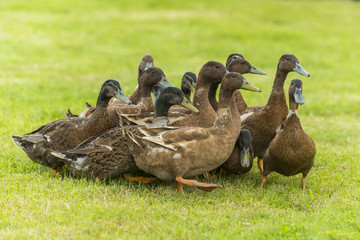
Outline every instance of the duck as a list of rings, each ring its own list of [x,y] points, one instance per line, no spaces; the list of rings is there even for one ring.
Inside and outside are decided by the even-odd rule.
[[[149,68],[152,67],[154,67],[154,59],[152,55],[148,54],[144,55],[139,65],[138,70],[138,83],[136,87],[134,92],[129,96],[129,100],[133,102],[134,103],[138,103],[139,94],[140,78],[143,72],[144,71]]]
[[[31,160],[35,162],[51,168],[54,175],[62,169],[63,162],[53,158],[51,154],[50,155],[51,150],[56,150],[63,151],[71,149],[75,147],[80,143],[90,137],[98,134],[106,130],[113,124],[111,119],[107,110],[107,106],[111,98],[115,97],[130,104],[129,100],[123,93],[118,81],[111,79],[104,81],[99,94],[96,108],[93,114],[90,118],[71,117],[54,121],[40,127],[33,131],[22,136],[12,136],[13,142],[18,146],[22,148]]]
[[[302,95],[302,89],[303,82],[299,79],[293,79],[289,87],[289,112],[276,135],[270,143],[263,157],[263,167],[261,187],[262,189],[266,181],[266,177],[272,172],[274,171],[285,176],[293,176],[302,173],[302,178],[301,183],[302,189],[305,189],[306,179],[307,176],[314,164],[314,160],[316,152],[316,147],[311,137],[303,130],[298,114],[298,106],[304,104],[305,101]]]
[[[222,164],[219,169],[220,171],[224,170],[227,172],[234,174],[244,174],[250,171],[252,167],[253,164],[254,154],[251,142],[252,140],[250,131],[246,129],[241,129],[239,137],[231,154],[224,164]]]
[[[246,89],[250,86],[246,84],[241,74],[237,73],[226,73],[222,80],[219,99],[219,108],[216,113],[214,124],[210,128],[204,127],[181,127],[177,129],[164,129],[158,128],[158,131],[154,131],[154,128],[140,127],[139,130],[144,133],[145,137],[137,134],[129,129],[125,129],[125,136],[130,140],[128,144],[129,150],[133,156],[137,166],[142,170],[153,175],[162,180],[177,180],[178,192],[183,192],[182,184],[193,186],[206,191],[211,191],[220,186],[216,184],[209,184],[187,179],[204,173],[214,169],[221,165],[228,158],[232,151],[235,143],[239,136],[241,124],[239,113],[235,104],[232,98],[234,91],[241,88]],[[212,62],[209,70],[218,69],[219,64]],[[199,78],[197,88],[201,84],[202,74],[199,74]],[[204,91],[206,99],[208,93]]]
[[[148,54],[144,55],[139,65],[138,70],[138,82],[134,92],[129,96],[128,97],[128,98],[132,104],[137,104],[139,100],[139,94],[140,78],[143,72],[147,69],[154,66],[154,60],[152,55]],[[85,110],[80,113],[79,116],[82,117],[90,117],[93,113],[95,109],[95,106],[91,106],[88,102],[85,103],[86,107]],[[113,104],[120,104],[124,103],[122,101],[118,101],[114,98],[113,101],[109,103],[109,107]],[[70,114],[65,114],[68,116],[76,116],[78,115]]]
[[[65,162],[65,163],[74,177],[92,177],[99,181],[120,176],[133,170],[137,169],[136,165],[128,149],[127,140],[123,134],[123,129],[128,127],[137,132],[137,134],[142,134],[136,129],[140,126],[124,126],[110,129],[107,131],[86,140],[75,148],[67,151],[52,151],[51,154],[55,157]],[[169,108],[173,105],[179,105],[193,111],[198,111],[195,107],[194,108],[180,89],[173,87],[167,87],[162,92],[158,98],[155,107],[155,115],[152,123],[150,127],[168,126],[168,122],[167,117]],[[141,182],[146,182],[144,177]]]
[[[266,75],[266,73],[256,68],[249,63],[243,56],[243,55],[236,53],[229,55],[226,62],[226,69],[230,72],[237,72],[241,74],[251,73],[253,74]],[[211,105],[215,111],[216,111],[218,107],[218,103],[216,99],[216,93],[219,85],[214,82],[211,86],[210,88],[209,95],[209,100]],[[235,99],[238,109],[240,113],[244,111],[247,107],[247,105],[244,100],[242,96],[240,91],[236,91],[235,94]]]

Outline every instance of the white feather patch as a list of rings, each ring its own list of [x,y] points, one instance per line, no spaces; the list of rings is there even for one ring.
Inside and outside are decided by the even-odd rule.
[[[113,149],[113,148],[107,145],[100,145],[101,147],[105,147],[106,148],[110,151],[114,150]]]
[[[242,115],[241,115],[240,119],[241,117],[241,121],[243,121],[247,119],[249,117],[254,114],[253,110],[252,112],[249,112]]]
[[[82,168],[82,166],[81,166],[83,162],[84,162],[86,158],[84,157],[80,157],[76,159],[75,164],[75,169],[77,170],[81,170]]]

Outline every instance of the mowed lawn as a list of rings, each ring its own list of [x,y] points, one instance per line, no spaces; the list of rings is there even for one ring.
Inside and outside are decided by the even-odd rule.
[[[360,239],[360,170],[359,166],[360,122],[360,61],[360,7],[359,2],[347,1],[189,1],[157,1],[43,0],[23,1],[11,0],[0,3],[0,202],[0,239]],[[49,168],[33,163],[20,148],[11,143],[11,135],[29,132],[43,124],[64,117],[68,107],[76,114],[84,109],[85,100],[94,105],[102,82],[109,78],[118,79],[125,93],[130,94],[136,86],[137,67],[144,54],[153,54],[156,66],[161,67],[173,85],[179,86],[182,75],[187,71],[198,73],[202,65],[211,59],[225,63],[228,54],[241,53],[256,67],[266,72],[267,76],[245,75],[249,81],[262,89],[262,93],[243,93],[248,105],[264,105],[270,93],[280,55],[287,53],[295,54],[312,77],[306,78],[296,73],[290,73],[284,86],[286,93],[291,79],[298,78],[303,81],[303,93],[306,103],[298,109],[304,130],[313,138],[317,148],[315,164],[308,176],[305,190],[300,189],[301,175],[285,177],[276,173],[269,174],[265,189],[259,189],[261,177],[256,166],[247,174],[239,176],[227,174],[219,178],[215,175],[209,182],[225,186],[210,193],[186,187],[184,195],[176,193],[176,183],[141,185],[127,182],[121,178],[98,183],[91,179],[75,179],[70,176],[53,176]]]

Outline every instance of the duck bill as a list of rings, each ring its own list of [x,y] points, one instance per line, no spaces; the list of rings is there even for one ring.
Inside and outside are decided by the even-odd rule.
[[[261,90],[247,81],[248,80],[244,79],[242,87],[242,89],[250,91],[259,92],[261,92]]]
[[[149,62],[151,63],[147,62],[146,63],[144,70],[144,71],[148,69],[153,66],[153,63]]]
[[[121,89],[118,89],[118,90],[115,96],[117,98],[123,102],[129,104],[131,104],[131,102],[125,95]]]
[[[305,102],[305,101],[302,94],[302,88],[297,88],[295,89],[294,98],[296,103],[300,104],[304,104]]]
[[[179,104],[182,106],[185,108],[186,108],[196,113],[199,113],[199,110],[195,107],[185,98],[183,98],[183,101]]]
[[[300,74],[305,76],[310,77],[310,74],[304,69],[303,68],[300,63],[296,63],[296,65],[294,69],[292,70]]]
[[[266,75],[266,73],[258,69],[251,65],[250,73],[254,74],[265,75]]]
[[[154,87],[151,92],[152,92],[153,98],[153,104],[155,107],[155,104],[161,92],[161,88],[155,87]]]
[[[242,167],[246,168],[250,166],[250,159],[249,148],[244,148],[241,150],[240,157],[240,162]]]
[[[159,84],[158,82],[155,86],[163,89],[167,87],[174,87],[167,79],[167,78],[163,76],[159,82]]]

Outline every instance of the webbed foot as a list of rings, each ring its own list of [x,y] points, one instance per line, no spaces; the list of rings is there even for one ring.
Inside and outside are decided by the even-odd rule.
[[[177,175],[176,180],[178,183],[178,191],[179,189],[179,183],[191,186],[195,186],[201,190],[211,192],[213,189],[218,188],[223,186],[216,184],[210,184],[199,182],[195,180],[193,180],[183,179],[182,177],[178,176]],[[182,185],[181,188],[182,190]]]
[[[124,177],[126,180],[131,181],[142,183],[149,183],[154,181],[158,179],[159,178],[150,178],[139,176],[141,177],[130,177],[129,175],[125,174]]]

